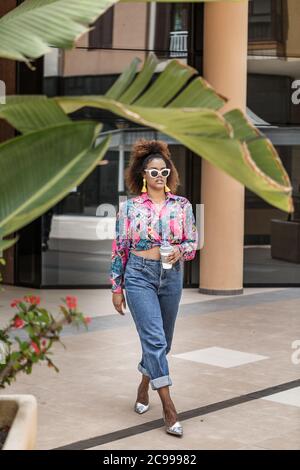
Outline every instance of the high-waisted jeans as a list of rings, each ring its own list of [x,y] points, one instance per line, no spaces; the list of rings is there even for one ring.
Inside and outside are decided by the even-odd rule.
[[[139,336],[142,348],[142,358],[138,365],[139,371],[150,378],[150,383],[153,390],[166,386],[172,385],[166,356],[171,349],[172,339],[182,291],[183,277],[183,262],[179,260],[173,264],[171,269],[163,269],[161,260],[153,260],[136,255],[131,252],[126,265],[124,276],[125,297]]]

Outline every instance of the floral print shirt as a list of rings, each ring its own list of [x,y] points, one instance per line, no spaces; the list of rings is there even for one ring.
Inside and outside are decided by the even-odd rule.
[[[182,259],[186,261],[191,260],[195,257],[198,241],[198,233],[194,216],[191,204],[187,198],[173,194],[170,191],[166,193],[166,199],[161,208],[157,212],[155,204],[149,197],[147,192],[127,200],[120,204],[120,209],[116,216],[115,237],[112,243],[112,248],[110,278],[112,292],[117,293],[121,293],[124,286],[124,273],[130,250],[147,250],[155,246],[159,246],[163,244],[177,244],[182,254]]]

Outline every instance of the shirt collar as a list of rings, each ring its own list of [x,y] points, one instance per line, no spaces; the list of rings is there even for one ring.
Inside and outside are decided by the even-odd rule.
[[[148,201],[152,201],[149,196],[148,193],[149,192],[143,192],[139,197],[138,195],[138,200],[143,203],[143,202]],[[176,199],[176,195],[174,194],[170,191],[169,191],[165,193],[166,195],[166,200],[172,199]]]

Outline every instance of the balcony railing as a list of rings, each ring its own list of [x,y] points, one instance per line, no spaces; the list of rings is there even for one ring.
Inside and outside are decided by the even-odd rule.
[[[186,57],[188,48],[187,50],[188,31],[171,31],[170,34],[170,57]]]

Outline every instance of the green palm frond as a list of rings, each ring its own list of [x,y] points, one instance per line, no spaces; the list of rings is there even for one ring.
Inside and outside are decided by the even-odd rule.
[[[95,21],[99,15],[106,11],[110,7],[118,0],[26,0],[22,4],[5,15],[0,20],[0,57],[12,59],[20,61],[26,61],[38,58],[51,50],[50,47],[69,48],[73,47],[75,42],[79,37],[90,29],[89,25]]]
[[[70,192],[73,187],[81,183],[102,158],[107,150],[110,138],[106,138],[98,147],[94,146],[95,139],[101,128],[96,122],[82,121],[74,122],[70,121],[50,126],[37,130],[7,141],[0,145],[0,228],[1,238],[16,231],[44,213]]]
[[[0,117],[5,119],[23,134],[0,145],[0,231],[3,237],[10,234],[32,221],[60,200],[89,174],[108,149],[109,141],[106,137],[98,148],[93,147],[100,128],[95,122],[73,122],[67,114],[86,106],[105,109],[140,125],[150,127],[170,136],[239,181],[270,204],[286,212],[293,212],[291,183],[278,154],[270,141],[250,123],[246,115],[238,108],[222,114],[222,108],[227,99],[219,94],[192,68],[176,60],[170,61],[164,71],[153,81],[155,70],[158,60],[151,54],[140,72],[136,71],[140,60],[135,59],[104,96],[67,97],[50,98],[41,96],[28,96],[8,97],[7,105],[0,105]]]
[[[63,49],[72,48],[75,44],[76,40],[90,29],[90,25],[102,14],[119,0],[26,0],[24,2],[5,15],[0,20],[0,57],[27,62],[42,56],[46,53],[50,52],[52,47],[65,48]],[[218,0],[205,0],[209,3]],[[204,0],[193,0],[197,3]],[[241,1],[239,0],[222,0],[225,1]],[[172,0],[175,2],[179,0]]]
[[[293,207],[291,182],[275,148],[269,139],[252,125],[243,111],[236,109],[222,114],[221,109],[227,100],[216,92],[203,78],[198,76],[196,70],[176,60],[172,60],[154,82],[149,85],[153,77],[156,61],[151,54],[146,61],[141,71],[137,73],[138,59],[134,60],[105,95],[93,96],[54,98],[67,114],[86,106],[105,109],[143,126],[151,127],[173,138],[239,181],[270,204],[284,211],[293,212]]]

